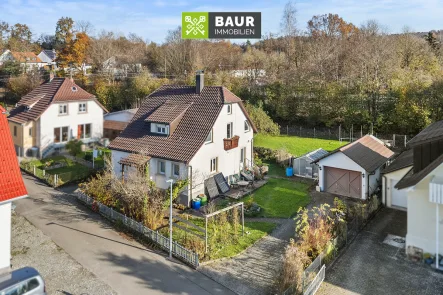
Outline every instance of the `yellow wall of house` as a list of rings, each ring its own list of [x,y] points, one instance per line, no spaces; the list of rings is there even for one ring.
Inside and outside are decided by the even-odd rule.
[[[25,149],[30,148],[36,145],[36,135],[35,137],[36,131],[36,127],[34,122],[29,122],[23,126],[23,146]],[[31,128],[31,136],[29,132]]]
[[[9,121],[9,124],[10,132],[12,136],[14,144],[18,146],[23,147],[23,126],[20,124],[19,124]],[[16,133],[14,133],[14,126],[16,129]]]
[[[26,154],[27,150],[34,146],[36,146],[36,123],[34,122],[29,122],[23,125],[19,124],[9,121],[9,126],[11,134],[13,139],[14,145],[21,147],[24,154]],[[16,135],[14,135],[14,127],[16,127]],[[31,135],[29,135],[29,129],[31,129]]]

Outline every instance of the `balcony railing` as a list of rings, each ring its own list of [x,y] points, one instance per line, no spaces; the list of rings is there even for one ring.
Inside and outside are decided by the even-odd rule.
[[[224,148],[226,151],[234,148],[238,147],[239,136],[235,136],[229,139],[224,139]]]

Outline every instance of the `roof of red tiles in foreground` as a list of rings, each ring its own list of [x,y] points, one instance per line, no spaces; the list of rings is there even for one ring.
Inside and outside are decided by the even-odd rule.
[[[19,198],[27,196],[27,192],[23,181],[18,162],[6,115],[4,110],[0,105],[0,204]]]

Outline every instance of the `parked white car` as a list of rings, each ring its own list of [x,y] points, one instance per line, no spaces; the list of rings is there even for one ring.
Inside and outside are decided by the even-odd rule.
[[[46,295],[46,291],[45,284],[43,279],[37,270],[31,267],[26,267],[1,275],[0,276],[0,295]]]

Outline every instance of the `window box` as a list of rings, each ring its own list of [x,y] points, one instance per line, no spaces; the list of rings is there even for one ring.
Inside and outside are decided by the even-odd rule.
[[[233,137],[228,139],[224,139],[224,149],[227,150],[229,150],[238,147],[239,136],[235,136]]]

